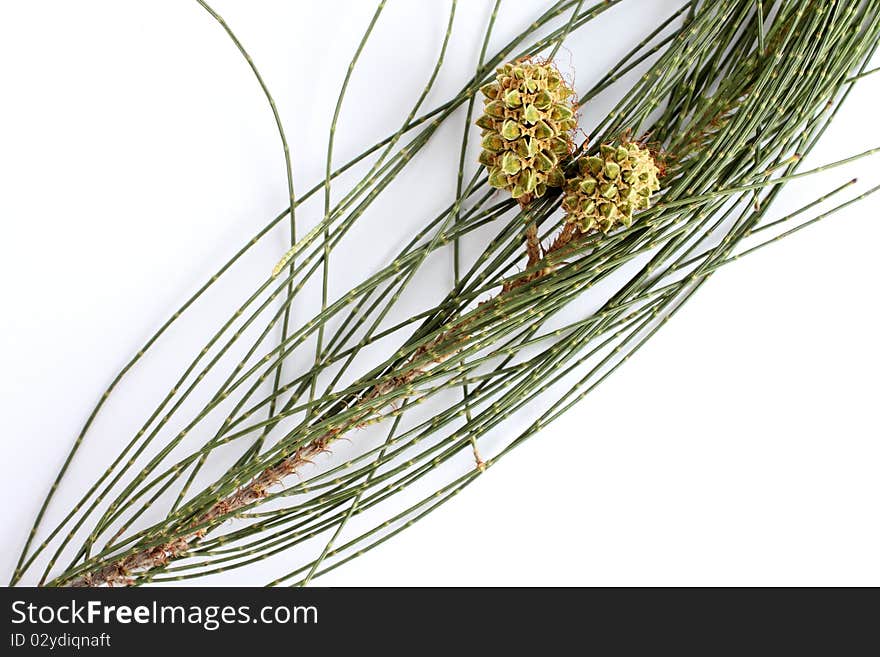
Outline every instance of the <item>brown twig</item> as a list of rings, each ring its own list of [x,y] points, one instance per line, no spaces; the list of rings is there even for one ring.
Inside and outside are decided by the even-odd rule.
[[[204,514],[189,525],[198,529],[160,545],[135,553],[93,571],[84,573],[64,584],[71,587],[129,586],[135,583],[132,576],[164,565],[169,561],[185,556],[192,542],[205,536],[210,528],[210,524],[260,500],[267,497],[269,488],[281,482],[319,454],[328,451],[327,446],[343,434],[364,424],[375,410],[375,406],[369,406],[339,427],[332,429],[300,448],[277,464],[266,469],[248,484],[216,503]],[[446,341],[452,341],[453,349],[431,361],[431,365],[436,365],[451,357],[462,348],[460,344],[468,339],[468,335],[454,335],[475,318],[470,318],[457,324],[414,352],[408,363],[416,362]],[[425,367],[412,367],[403,373],[374,386],[354,401],[355,405],[365,403],[380,396],[384,396],[408,385],[421,374],[427,371]]]

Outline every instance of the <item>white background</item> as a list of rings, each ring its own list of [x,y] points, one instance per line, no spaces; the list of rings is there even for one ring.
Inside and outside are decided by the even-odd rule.
[[[880,356],[876,283],[879,195],[719,272],[646,347],[586,400],[427,520],[316,583],[334,585],[880,585],[880,438],[876,418]],[[34,0],[0,5],[0,213],[2,222],[0,368],[2,494],[0,575],[10,574],[32,518],[86,414],[117,370],[170,313],[285,203],[286,187],[281,151],[269,108],[244,61],[216,23],[193,0],[147,2]],[[298,192],[322,179],[330,116],[343,75],[374,6],[368,2],[333,0],[314,2],[217,0],[215,4],[250,51],[277,101],[291,144]],[[396,128],[420,92],[437,56],[450,7],[446,1],[391,0],[358,65],[342,112],[334,162],[341,163]],[[335,261],[334,292],[344,289],[348,264],[379,262],[452,194],[463,117],[459,113],[406,188],[395,190],[374,230],[360,232]],[[679,3],[665,0],[632,0],[573,37],[559,58],[582,92]],[[880,75],[863,80],[806,165],[816,166],[880,144],[876,128]],[[460,7],[447,61],[427,108],[459,89],[474,67],[491,3],[469,0]],[[790,186],[772,216],[778,216],[857,175],[861,191],[880,182],[880,156]],[[490,52],[525,27],[541,2],[504,1]],[[253,271],[270,267],[284,250],[284,233],[278,230],[258,252]],[[90,482],[110,454],[97,452],[77,464],[70,486]],[[122,404],[155,389],[161,366],[148,371],[139,386],[119,391]],[[211,583],[263,583],[272,575],[231,573]],[[111,407],[97,429],[109,435],[127,411]],[[450,285],[449,258],[432,268],[437,291]],[[608,110],[608,100],[583,108],[584,129]],[[171,349],[156,361],[174,367],[183,351]],[[318,213],[302,212],[302,230],[314,225]]]

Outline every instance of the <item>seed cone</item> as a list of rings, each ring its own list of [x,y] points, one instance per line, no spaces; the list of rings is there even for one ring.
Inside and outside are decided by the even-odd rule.
[[[552,63],[515,62],[505,64],[497,69],[496,79],[480,88],[484,95],[484,112],[475,123],[482,129],[482,151],[478,160],[489,169],[489,182],[493,187],[507,190],[523,204],[544,194],[548,186],[562,187],[564,178],[558,162],[570,153],[573,142],[571,134],[576,126],[576,95]]]
[[[600,146],[600,155],[581,158],[578,162],[580,175],[566,182],[562,206],[567,214],[566,221],[577,226],[583,232],[599,230],[605,233],[620,225],[627,227],[631,225],[634,211],[648,207],[652,194],[659,189],[659,169],[648,149],[636,143],[624,143],[617,145],[604,144]]]

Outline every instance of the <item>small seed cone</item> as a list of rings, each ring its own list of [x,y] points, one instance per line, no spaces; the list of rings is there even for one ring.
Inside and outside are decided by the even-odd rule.
[[[580,174],[566,183],[562,206],[567,214],[566,221],[576,226],[584,233],[599,230],[606,233],[618,226],[630,227],[634,212],[648,207],[653,193],[659,189],[659,170],[649,150],[640,144],[630,142],[617,145],[603,144],[600,148],[600,155],[581,158],[578,162]]]
[[[484,113],[475,122],[482,130],[482,151],[478,160],[489,169],[489,183],[494,187],[507,190],[522,203],[543,195],[548,186],[561,187],[565,181],[558,163],[572,151],[572,132],[576,126],[576,95],[552,63],[517,62],[506,64],[497,69],[497,79],[481,88],[485,98]]]

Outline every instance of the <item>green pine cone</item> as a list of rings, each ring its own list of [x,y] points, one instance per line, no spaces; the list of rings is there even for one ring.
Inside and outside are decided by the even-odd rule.
[[[576,95],[552,63],[539,63],[521,62],[505,64],[497,69],[496,80],[483,86],[481,90],[485,96],[484,114],[475,122],[482,130],[482,151],[478,160],[489,169],[489,183],[494,187],[507,190],[522,203],[543,195],[548,186],[562,187],[565,180],[558,163],[571,152],[573,143],[571,134],[576,126]]]
[[[580,158],[578,162],[580,175],[566,182],[562,206],[567,214],[566,221],[575,225],[583,232],[600,230],[605,233],[620,225],[631,227],[634,212],[648,207],[652,194],[659,189],[659,170],[649,150],[635,143],[624,143],[619,145],[600,145],[600,155]]]

